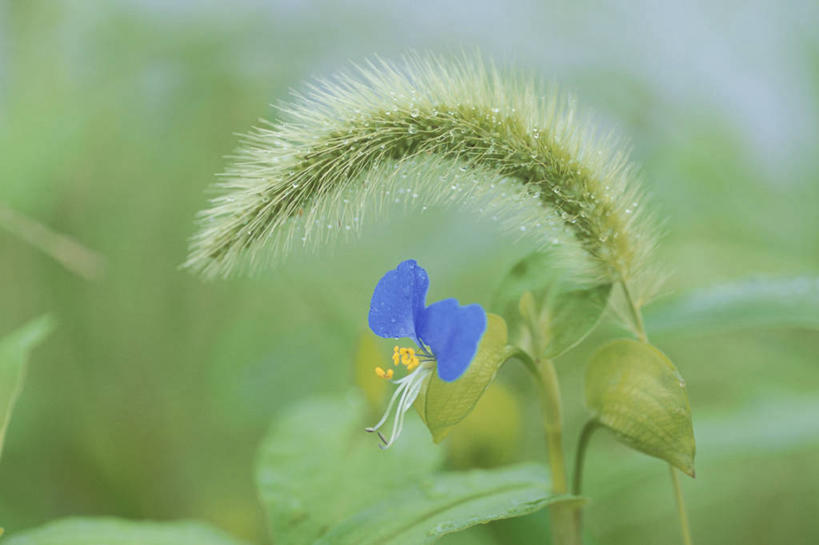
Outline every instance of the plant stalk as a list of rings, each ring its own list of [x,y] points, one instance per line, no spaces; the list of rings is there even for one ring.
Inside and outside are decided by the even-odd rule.
[[[582,487],[582,478],[585,456],[590,438],[593,433],[600,425],[596,419],[590,419],[585,424],[581,432],[575,457],[573,481],[571,492],[573,495],[580,496]]]
[[[692,545],[690,529],[684,499],[677,474],[673,466],[669,464],[669,468],[677,506],[680,524],[681,534],[684,545]],[[648,339],[640,309],[636,304],[629,291],[626,282],[621,282],[630,310],[636,329],[635,331],[641,341],[647,343]]]
[[[677,472],[673,466],[669,465],[670,474],[674,490],[677,508],[681,526],[682,538],[684,545],[692,545],[692,542],[684,498],[682,492]]]
[[[68,270],[88,280],[98,279],[104,271],[104,259],[98,254],[86,248],[68,236],[56,232],[23,214],[14,210],[3,203],[0,203],[0,227],[16,235],[55,260]]]
[[[527,356],[521,358],[532,373],[540,395],[549,466],[551,474],[553,495],[565,495],[569,493],[567,473],[562,444],[561,400],[556,370],[551,360],[543,358],[535,362]],[[579,522],[579,505],[568,502],[558,502],[550,507],[550,517],[553,542],[557,545],[582,545]]]

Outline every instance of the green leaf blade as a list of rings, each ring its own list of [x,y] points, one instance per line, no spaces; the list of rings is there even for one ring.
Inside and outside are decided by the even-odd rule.
[[[717,333],[726,331],[765,327],[800,327],[819,330],[819,277],[799,277],[795,278],[757,279],[743,281],[690,291],[650,306],[646,308],[645,317],[648,330],[652,334],[696,335]]]
[[[557,358],[573,348],[585,339],[598,323],[607,305],[612,289],[612,283],[595,284],[579,283],[559,276],[555,269],[555,257],[547,253],[535,252],[518,262],[504,278],[494,297],[493,308],[507,319],[515,344],[524,348],[534,357]],[[531,331],[533,326],[537,338],[532,338]]]
[[[50,522],[40,527],[9,536],[3,541],[4,545],[187,545],[245,545],[243,542],[221,531],[204,524],[190,521],[166,522],[131,521],[115,518],[73,518],[73,517]]]
[[[690,476],[694,475],[695,442],[690,407],[683,379],[669,359],[652,345],[628,339],[618,339],[602,347],[593,355],[587,371],[585,389],[587,406],[595,415],[598,422],[613,432],[620,441],[636,450],[667,461]]]
[[[51,316],[45,315],[30,322],[0,340],[0,455],[3,448],[6,433],[14,406],[21,391],[30,351],[54,329],[54,321]]]
[[[256,479],[259,493],[274,541],[279,545],[302,545],[319,539],[328,528],[382,497],[394,489],[428,474],[441,465],[442,451],[432,448],[419,421],[407,421],[401,439],[386,451],[379,450],[377,439],[363,430],[369,423],[364,401],[357,394],[341,398],[324,398],[309,400],[291,408],[278,418],[261,446],[257,462]]]
[[[532,464],[509,468],[435,475],[395,493],[389,497],[341,523],[315,545],[417,545],[431,543],[444,535],[466,529],[477,524],[529,514],[557,501],[562,501],[566,498],[549,494],[550,482],[545,468]]]
[[[553,359],[558,357],[575,347],[587,337],[599,322],[603,312],[607,305],[612,288],[612,284],[601,284],[590,288],[569,290],[556,296],[551,306],[548,317],[550,334],[546,339],[546,348],[545,357]]]

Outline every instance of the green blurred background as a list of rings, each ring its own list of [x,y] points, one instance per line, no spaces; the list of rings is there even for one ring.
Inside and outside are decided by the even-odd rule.
[[[405,257],[418,258],[432,273],[431,301],[447,295],[484,303],[507,268],[528,251],[477,219],[436,211],[421,217],[394,216],[367,229],[359,243],[335,245],[319,255],[297,255],[287,266],[252,277],[207,283],[180,270],[196,211],[205,206],[208,188],[245,132],[293,87],[373,54],[391,59],[409,50],[453,52],[476,47],[503,64],[513,63],[575,92],[600,123],[628,137],[667,233],[658,252],[673,274],[666,286],[670,292],[758,275],[805,275],[819,272],[819,37],[815,2],[632,3],[626,6],[530,1],[503,3],[357,0],[351,2],[0,0],[0,202],[76,239],[105,257],[104,276],[86,282],[5,230],[0,232],[0,334],[47,310],[59,317],[59,330],[35,354],[0,464],[0,522],[10,532],[72,513],[157,519],[202,518],[257,543],[267,540],[253,482],[254,451],[274,415],[288,404],[316,393],[344,392],[355,383],[354,361],[373,284],[379,275]],[[655,338],[688,380],[698,443],[697,479],[684,482],[696,543],[818,543],[819,531],[819,335],[803,329]],[[679,538],[665,464],[622,448],[601,434],[593,443],[584,491],[594,499],[585,520],[599,543],[675,543]],[[449,441],[450,465],[462,467],[543,457],[536,408],[522,377],[508,369],[497,402],[522,431],[491,437],[465,432]],[[582,421],[582,372],[590,350],[607,334],[605,328],[558,364],[567,408],[567,443],[572,448]],[[542,519],[493,532],[481,527],[456,539],[469,543],[530,541]],[[497,418],[496,410],[475,418]]]

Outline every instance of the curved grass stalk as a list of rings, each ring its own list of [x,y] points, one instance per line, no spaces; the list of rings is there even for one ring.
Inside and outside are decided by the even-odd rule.
[[[599,138],[588,124],[578,122],[574,101],[552,92],[542,94],[535,80],[500,71],[473,55],[452,61],[430,56],[411,56],[398,65],[377,60],[311,86],[291,104],[281,106],[282,122],[264,124],[249,134],[219,188],[223,191],[200,216],[200,231],[194,236],[186,266],[207,276],[226,275],[242,267],[256,267],[285,255],[295,246],[318,246],[340,235],[357,232],[371,214],[378,214],[384,203],[397,201],[419,211],[430,205],[461,206],[473,213],[500,221],[504,229],[535,237],[543,247],[562,246],[568,233],[585,252],[595,277],[628,283],[635,298],[642,304],[651,288],[646,264],[656,238],[650,215],[645,212],[635,169],[627,160],[627,152],[610,137]]]

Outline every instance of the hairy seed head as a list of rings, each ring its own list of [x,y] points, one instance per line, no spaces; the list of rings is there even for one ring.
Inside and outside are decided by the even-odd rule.
[[[504,229],[534,237],[545,247],[562,242],[568,232],[584,251],[596,277],[629,283],[640,301],[648,296],[646,264],[656,238],[650,214],[646,213],[635,169],[627,159],[627,151],[610,137],[599,138],[589,124],[578,121],[573,99],[546,91],[533,79],[500,71],[473,55],[453,61],[431,56],[411,56],[396,64],[375,60],[310,86],[291,103],[280,106],[281,121],[256,128],[246,138],[209,209],[200,213],[200,230],[193,238],[186,266],[208,276],[227,275],[242,265],[257,266],[282,257],[296,245],[318,246],[333,238],[358,232],[367,217],[383,209],[382,204],[397,202],[418,210],[431,205],[458,206],[499,221]]]

